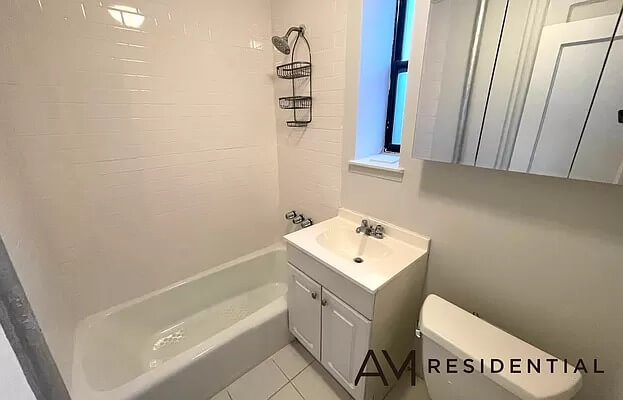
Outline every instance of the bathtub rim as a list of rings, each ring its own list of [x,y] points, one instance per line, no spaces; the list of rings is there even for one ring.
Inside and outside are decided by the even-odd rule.
[[[285,244],[277,243],[247,254],[205,270],[199,273],[171,284],[163,288],[158,289],[143,295],[113,306],[109,308],[90,315],[81,320],[78,325],[82,325],[87,322],[100,319],[111,315],[121,310],[125,309],[142,302],[148,299],[185,285],[191,282],[201,279],[242,263],[268,254],[274,252],[281,251],[286,252]]]
[[[285,244],[277,243],[229,261],[172,284],[164,288],[156,290],[86,317],[77,324],[74,336],[74,348],[72,364],[72,381],[70,387],[70,395],[88,395],[90,399],[98,400],[119,399],[130,390],[135,394],[143,393],[153,387],[155,382],[159,382],[168,378],[181,371],[194,360],[201,358],[210,354],[212,350],[225,345],[236,337],[236,333],[252,328],[276,316],[282,312],[287,312],[287,304],[285,296],[281,296],[265,305],[247,317],[228,327],[224,330],[169,359],[166,363],[153,370],[149,370],[118,386],[108,390],[98,390],[90,386],[84,371],[82,358],[86,345],[85,335],[93,325],[115,313],[171,290],[259,257],[275,252],[285,252]]]

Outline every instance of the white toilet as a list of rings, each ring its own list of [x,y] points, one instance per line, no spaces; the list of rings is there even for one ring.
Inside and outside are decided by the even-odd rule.
[[[565,363],[529,344],[495,327],[449,302],[435,295],[429,295],[423,305],[420,318],[420,331],[423,338],[423,366],[426,384],[432,400],[571,400],[581,387],[582,374],[578,372],[574,373],[574,366]],[[497,373],[492,372],[491,359],[500,360],[493,362],[493,371],[498,371],[503,363],[503,369]],[[470,373],[471,370],[465,360],[472,360],[474,371]],[[515,360],[511,369],[511,359],[519,359],[519,363]],[[528,360],[532,360],[528,374]],[[538,362],[542,370],[537,373]],[[568,372],[564,372],[565,364],[568,368]],[[554,363],[554,373],[550,371]]]

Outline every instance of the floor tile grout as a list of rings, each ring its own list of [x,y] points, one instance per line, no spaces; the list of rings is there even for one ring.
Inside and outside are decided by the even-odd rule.
[[[287,383],[283,386],[275,393],[269,397],[269,400],[279,393],[283,388],[289,384],[291,384],[295,391],[300,395],[303,400],[306,399],[293,382],[297,377],[313,364],[315,360],[313,360],[310,362],[302,369],[291,378],[288,377],[273,357],[276,353],[269,357],[271,360],[287,379]],[[290,341],[289,346],[298,341],[295,340],[291,342]]]
[[[271,360],[280,371],[285,377],[288,382],[288,384],[291,380],[274,359],[272,356],[270,358]]]
[[[303,400],[306,400],[302,393],[300,391],[292,381],[292,386],[296,392],[300,395]],[[306,369],[305,367],[304,369]]]
[[[306,400],[302,393],[300,391],[296,386],[293,381],[297,377],[301,374],[308,368],[312,365],[314,361],[312,361],[293,377],[290,381],[293,387],[303,400]]]
[[[269,357],[271,358],[271,359],[277,366],[290,382],[291,382],[297,377],[305,370],[315,362],[317,361],[314,359],[310,362],[300,371],[293,377],[291,379],[287,377],[287,375],[283,371],[279,365],[274,359],[273,356],[278,353],[276,353]],[[299,343],[296,339],[289,343],[289,345],[292,345],[292,343]]]
[[[312,365],[315,361],[310,362],[308,365],[307,365],[292,378],[291,381],[292,381],[296,378],[304,371]]]
[[[290,383],[295,390],[300,396],[304,400],[305,400],[305,397],[296,386],[293,381],[307,369],[313,365],[317,361],[314,359],[310,362],[302,369],[291,378],[290,379],[273,357],[277,352],[272,355],[268,357],[282,374],[286,379],[286,383],[280,387],[277,391],[270,396],[267,400],[271,399]],[[235,400],[229,391],[229,387],[239,379],[233,382],[224,389],[227,395],[230,400]],[[298,341],[294,340],[287,345],[291,345]]]
[[[286,379],[286,383],[281,386],[277,391],[270,396],[269,397],[267,400],[269,400],[272,398],[291,382],[288,377],[275,360],[274,360],[271,355],[270,359],[275,365],[277,368],[282,374]]]
[[[266,400],[270,400],[271,399],[290,383],[289,381],[287,382],[279,388],[276,392],[269,396],[270,397]]]
[[[278,351],[267,358],[265,361],[271,360],[272,362],[282,374],[286,378],[286,382],[282,385],[272,394],[266,400],[274,399],[276,395],[282,391],[286,386],[291,385],[295,392],[299,395],[301,399],[306,400],[306,398],[296,385],[295,386],[294,380],[298,378],[302,374],[316,363],[321,367],[323,366],[314,358],[291,378],[290,379],[274,357],[279,351]],[[399,384],[397,383],[386,393],[386,398],[389,398],[393,392],[398,390]],[[230,387],[235,381],[224,389],[228,399],[231,400],[235,400],[229,391]],[[422,399],[430,400],[430,397],[424,396]],[[291,345],[297,341],[293,341],[288,345]],[[417,398],[420,398],[418,394]]]

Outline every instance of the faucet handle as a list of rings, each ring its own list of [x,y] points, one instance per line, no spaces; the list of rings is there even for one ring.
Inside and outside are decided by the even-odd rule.
[[[292,220],[293,225],[294,224],[298,224],[302,223],[305,219],[305,216],[301,214],[298,215],[296,215]]]
[[[381,225],[377,225],[374,230],[374,237],[378,239],[383,239],[384,235],[385,228]]]
[[[313,222],[311,218],[309,218],[300,223],[302,229],[309,227],[313,225]]]
[[[297,212],[295,210],[291,210],[293,211],[290,211],[285,214],[285,218],[286,220],[290,220],[294,219],[297,215]]]
[[[364,227],[368,227],[369,223],[370,222],[366,219],[364,219],[361,221],[361,225]]]

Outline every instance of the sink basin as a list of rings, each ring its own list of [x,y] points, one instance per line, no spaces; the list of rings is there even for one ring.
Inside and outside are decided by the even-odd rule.
[[[362,260],[360,263],[370,259],[386,257],[390,255],[392,251],[387,245],[383,244],[383,239],[378,239],[362,234],[358,234],[353,230],[349,230],[345,228],[336,228],[334,229],[329,229],[317,235],[316,239],[319,244],[328,250],[336,254],[349,260],[354,260],[356,257]]]
[[[292,246],[305,253],[351,281],[368,292],[374,293],[412,264],[428,254],[430,239],[399,227],[372,219],[373,222],[382,224],[385,228],[385,236],[380,239],[356,233],[356,229],[363,219],[371,219],[350,210],[340,209],[337,217],[287,235],[284,238],[288,246]]]

